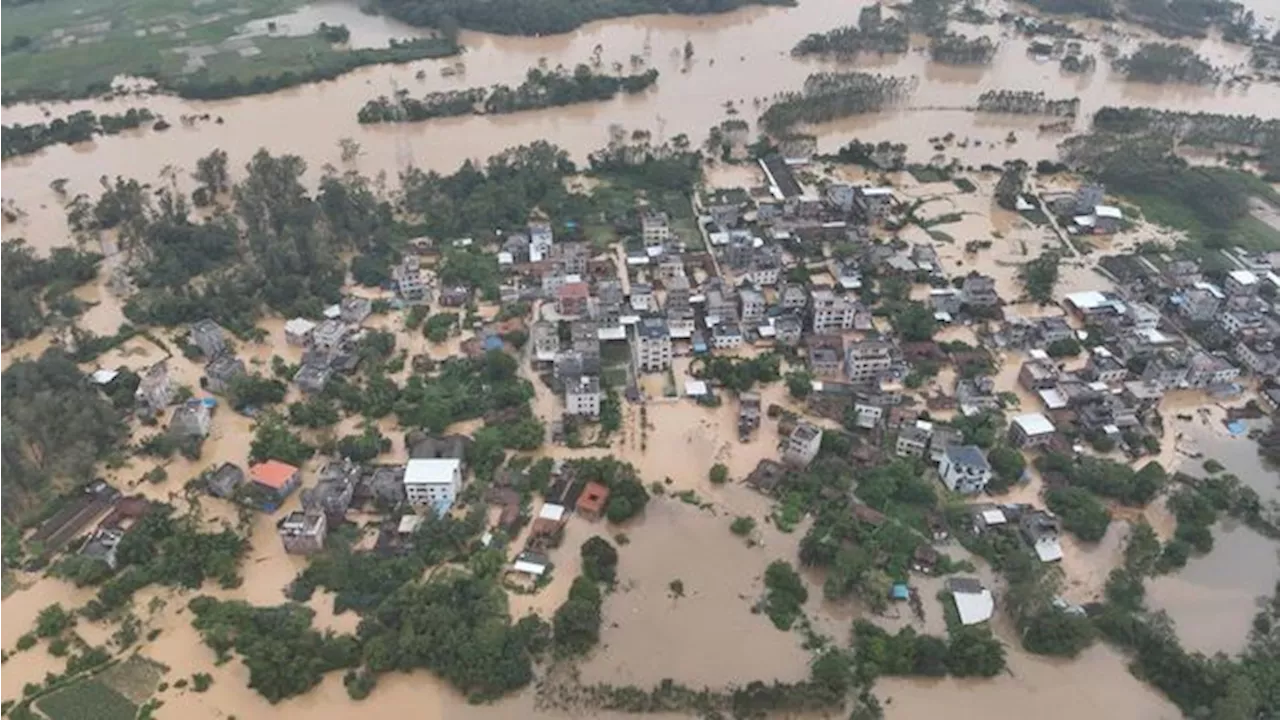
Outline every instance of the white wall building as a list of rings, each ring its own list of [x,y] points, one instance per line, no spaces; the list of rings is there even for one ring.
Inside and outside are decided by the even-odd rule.
[[[949,490],[966,494],[974,494],[983,490],[992,477],[992,470],[986,458],[977,446],[969,445],[958,445],[947,448],[939,464],[939,473],[943,482]]]
[[[585,375],[578,378],[567,381],[565,385],[566,414],[596,418],[600,415],[601,395],[599,377]]]
[[[429,458],[425,459],[410,459],[407,463],[403,482],[408,500],[414,505],[430,505],[439,513],[444,513],[451,508],[462,485],[462,473],[461,460],[456,458]]]

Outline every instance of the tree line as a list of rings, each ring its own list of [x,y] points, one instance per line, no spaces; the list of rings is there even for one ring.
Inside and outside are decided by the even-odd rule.
[[[69,320],[80,314],[83,306],[69,291],[95,278],[102,258],[97,254],[70,248],[54,248],[48,258],[41,258],[21,239],[4,241],[1,252],[4,271],[0,279],[0,325],[7,341],[33,337],[41,332],[56,316]]]
[[[996,44],[985,36],[970,38],[956,33],[948,32],[932,38],[929,47],[930,58],[936,62],[955,65],[984,65],[989,63],[993,58],[997,48]]]
[[[978,112],[1043,115],[1074,118],[1079,112],[1080,98],[1048,99],[1042,91],[1026,91],[992,90],[983,93],[979,97],[977,107]]]
[[[909,31],[906,23],[897,18],[884,18],[881,5],[877,3],[864,8],[860,12],[858,24],[839,27],[823,33],[814,33],[805,37],[792,49],[791,54],[798,57],[813,55],[829,55],[842,58],[851,58],[862,52],[901,54],[909,50]]]
[[[797,125],[822,123],[854,115],[879,112],[907,98],[915,89],[916,79],[853,72],[849,73],[821,73],[810,75],[806,80],[802,91],[786,93],[766,109],[760,119],[763,129],[774,135],[785,134]]]
[[[46,147],[57,144],[75,144],[92,140],[95,135],[112,135],[140,127],[145,123],[155,120],[156,116],[147,108],[132,108],[123,113],[99,115],[90,110],[79,111],[65,118],[57,118],[47,123],[7,125],[0,128],[0,145],[4,159],[35,153]]]
[[[472,114],[505,114],[610,99],[621,93],[634,94],[644,91],[657,81],[659,71],[651,69],[643,73],[617,76],[598,74],[585,64],[579,64],[571,73],[561,67],[549,72],[534,67],[527,72],[524,82],[514,88],[503,84],[497,84],[487,89],[477,88],[430,93],[421,100],[409,97],[407,91],[400,91],[394,99],[382,96],[365,104],[357,114],[360,123],[412,122],[438,117]]]
[[[788,0],[620,0],[601,0],[589,4],[570,2],[566,0],[501,0],[480,4],[459,0],[380,0],[376,5],[390,16],[414,26],[432,27],[446,31],[457,27],[501,34],[534,36],[568,32],[590,21],[635,15],[662,14],[700,15],[723,13],[751,4],[776,5],[792,5]]]
[[[1194,84],[1212,84],[1218,81],[1220,73],[1215,67],[1193,50],[1184,46],[1172,43],[1143,43],[1134,53],[1115,59],[1114,65],[1127,79],[1155,83],[1180,82]]]

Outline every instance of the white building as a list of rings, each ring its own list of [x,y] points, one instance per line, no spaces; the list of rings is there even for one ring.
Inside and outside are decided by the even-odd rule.
[[[939,473],[944,484],[948,489],[965,494],[972,494],[980,492],[985,488],[992,476],[991,467],[980,449],[972,445],[958,445],[947,448],[939,464]]]
[[[656,318],[643,318],[636,326],[636,336],[633,350],[637,369],[641,372],[662,372],[671,366],[672,358],[672,347],[671,338],[666,323]]]
[[[850,344],[846,353],[846,373],[850,382],[858,384],[877,383],[882,375],[891,369],[893,365],[892,347],[889,343],[873,340],[868,340]]]
[[[813,316],[813,331],[819,334],[850,329],[853,327],[857,309],[857,302],[838,296],[828,288],[815,288],[811,293]]]
[[[567,381],[565,385],[565,394],[566,414],[595,418],[600,414],[601,395],[599,378],[595,376],[584,375],[579,378]]]
[[[410,459],[406,466],[403,483],[408,500],[414,505],[430,505],[439,513],[447,512],[451,508],[462,485],[462,473],[461,460],[456,458],[428,458],[424,459]]]
[[[736,323],[720,323],[712,328],[711,333],[713,347],[717,349],[730,349],[740,346],[743,342],[743,335],[740,326]]]
[[[823,429],[805,422],[799,422],[788,437],[782,453],[784,461],[800,467],[805,467],[815,458],[819,451],[823,435]]]
[[[430,301],[429,287],[421,271],[419,259],[416,255],[409,255],[398,265],[393,270],[393,277],[400,297],[407,303],[421,303]]]
[[[316,327],[316,323],[312,321],[302,318],[293,318],[285,323],[284,327],[286,342],[289,344],[301,347],[307,346]]]
[[[643,214],[641,218],[642,236],[644,243],[647,247],[664,245],[670,238],[670,229],[668,215],[663,212],[648,212]]]
[[[738,293],[741,306],[740,318],[743,322],[756,323],[763,318],[767,307],[764,295],[760,292],[752,288],[744,288]]]
[[[552,362],[560,349],[560,340],[556,324],[548,321],[539,321],[532,326],[531,333],[535,359],[541,362]]]

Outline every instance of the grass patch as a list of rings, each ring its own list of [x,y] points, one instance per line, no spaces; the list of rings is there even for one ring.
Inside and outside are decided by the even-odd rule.
[[[1143,218],[1148,222],[1184,232],[1191,243],[1203,247],[1214,232],[1184,205],[1170,198],[1158,195],[1130,195],[1128,199],[1138,206]],[[1224,231],[1227,246],[1241,247],[1251,251],[1267,251],[1280,250],[1280,231],[1253,215],[1246,215]],[[1215,246],[1222,246],[1222,242],[1215,242]],[[1258,195],[1264,199],[1270,201],[1265,195]]]
[[[932,166],[916,165],[911,165],[906,168],[916,181],[922,183],[936,183],[945,182],[950,179],[949,174],[941,169]]]
[[[631,358],[630,346],[628,342],[622,341],[610,341],[601,343],[601,365],[607,367],[612,367],[621,366],[625,369]]]
[[[134,720],[140,707],[98,679],[94,678],[77,683],[40,699],[36,704],[39,710],[51,720]]]
[[[150,698],[163,677],[166,667],[140,655],[134,655],[127,660],[114,665],[96,676],[96,680],[103,683],[135,704],[140,705]]]
[[[956,178],[951,182],[960,190],[965,193],[972,193],[976,192],[977,188],[975,184],[967,178]]]

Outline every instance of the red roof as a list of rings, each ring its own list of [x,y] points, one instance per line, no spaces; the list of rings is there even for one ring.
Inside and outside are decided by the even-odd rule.
[[[608,488],[598,482],[591,482],[586,485],[577,501],[576,508],[580,512],[599,514],[607,502],[610,492]]]
[[[269,460],[250,467],[250,476],[252,481],[258,484],[276,489],[280,489],[284,487],[299,469],[289,464],[276,460]]]
[[[564,298],[585,298],[590,296],[589,286],[584,282],[574,282],[562,285],[559,290],[559,297]]]

